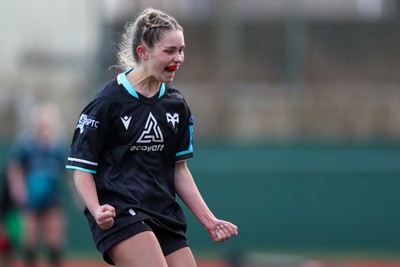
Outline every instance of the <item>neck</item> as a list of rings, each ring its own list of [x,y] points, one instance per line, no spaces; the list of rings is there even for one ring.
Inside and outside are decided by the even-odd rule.
[[[137,92],[144,96],[149,98],[153,96],[158,93],[160,88],[161,82],[157,80],[153,77],[149,75],[144,71],[137,69],[134,70],[127,74],[127,78],[135,90]]]

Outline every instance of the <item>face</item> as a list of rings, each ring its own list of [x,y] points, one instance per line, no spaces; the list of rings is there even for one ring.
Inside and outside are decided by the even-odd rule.
[[[155,44],[154,48],[148,51],[148,59],[146,63],[149,67],[148,69],[151,73],[156,79],[165,83],[169,83],[173,80],[175,73],[183,62],[184,60],[184,48],[185,46],[183,32],[179,30],[172,30],[164,33],[164,37],[157,43]]]
[[[57,119],[55,111],[50,108],[45,107],[41,107],[36,111],[35,116],[33,119],[33,121],[36,133],[38,138],[43,142],[51,141],[56,133],[56,123]]]

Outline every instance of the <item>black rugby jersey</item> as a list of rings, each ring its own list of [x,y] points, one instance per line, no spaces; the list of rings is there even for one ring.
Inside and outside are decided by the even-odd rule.
[[[151,98],[146,98],[137,93],[126,78],[128,72],[119,74],[117,78],[106,85],[84,109],[81,114],[74,133],[66,168],[90,173],[94,175],[99,200],[100,204],[109,204],[116,207],[117,217],[119,212],[128,212],[135,216],[139,211],[142,216],[137,216],[139,221],[143,216],[156,219],[160,223],[179,232],[186,230],[186,222],[182,211],[175,199],[174,178],[175,163],[193,157],[192,135],[193,129],[193,120],[191,112],[185,100],[179,91],[167,84],[162,83],[158,94]]]

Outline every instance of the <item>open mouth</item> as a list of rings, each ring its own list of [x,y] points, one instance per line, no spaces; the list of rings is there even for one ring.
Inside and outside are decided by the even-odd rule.
[[[178,68],[178,66],[176,65],[171,65],[173,66],[169,66],[165,68],[165,71],[170,72],[171,72],[171,73],[176,71]]]

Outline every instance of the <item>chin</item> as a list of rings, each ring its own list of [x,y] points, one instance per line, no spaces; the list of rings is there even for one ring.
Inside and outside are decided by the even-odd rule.
[[[173,81],[173,77],[171,78],[164,78],[163,77],[162,82],[167,83],[171,83]]]

